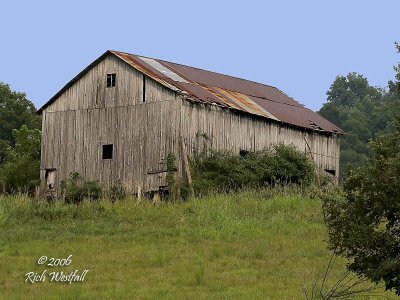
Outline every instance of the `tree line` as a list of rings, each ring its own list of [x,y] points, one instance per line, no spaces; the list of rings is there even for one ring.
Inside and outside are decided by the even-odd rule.
[[[371,154],[368,146],[368,142],[375,139],[384,134],[395,131],[391,121],[400,109],[399,84],[399,66],[396,65],[396,81],[389,81],[386,88],[371,86],[366,77],[354,72],[344,75],[337,76],[327,92],[327,101],[318,112],[322,116],[343,129],[345,133],[341,140],[340,169],[340,178],[343,182],[349,175],[351,170],[364,165]],[[32,190],[39,182],[41,116],[37,114],[37,110],[32,102],[28,100],[25,93],[13,91],[8,84],[0,82],[0,187],[3,192]],[[399,44],[395,45],[399,50]]]
[[[345,134],[341,137],[340,174],[341,180],[344,180],[349,174],[351,170],[364,165],[371,153],[368,147],[368,142],[394,130],[392,119],[399,113],[400,103],[400,98],[397,91],[397,84],[390,80],[386,89],[378,87],[371,86],[366,77],[357,73],[350,73],[345,76],[337,76],[327,92],[327,101],[318,112],[322,116],[344,130]]]
[[[0,187],[2,192],[32,192],[39,183],[41,126],[41,116],[36,113],[37,111],[33,103],[27,99],[26,94],[21,92],[12,91],[9,85],[0,82]]]
[[[328,92],[328,101],[322,108],[320,113],[327,118],[335,122],[347,132],[343,139],[341,161],[344,183],[337,193],[322,193],[323,209],[329,236],[329,247],[336,254],[346,257],[349,261],[347,268],[359,276],[367,278],[376,283],[383,282],[386,290],[393,290],[400,297],[400,112],[400,64],[394,67],[396,82],[390,81],[386,90],[370,86],[366,78],[356,73],[350,73],[346,77],[338,76]],[[400,45],[396,44],[397,50],[400,54]]]
[[[342,187],[337,193],[327,192],[321,194],[325,219],[329,234],[329,247],[337,254],[347,257],[350,261],[348,268],[360,276],[364,276],[375,282],[384,282],[387,289],[392,289],[400,296],[400,63],[394,67],[396,73],[394,81],[389,81],[386,88],[371,86],[365,76],[357,73],[350,73],[345,76],[341,75],[336,78],[327,92],[327,101],[319,111],[321,115],[343,129],[345,133],[342,138],[340,163]],[[41,120],[33,103],[26,98],[26,94],[12,91],[8,85],[0,82],[0,186],[3,192],[30,191],[39,185]],[[282,155],[285,159],[278,165],[273,165],[269,161],[277,161],[274,153],[260,153],[244,159],[236,157],[214,155],[206,159],[196,170],[203,182],[216,184],[208,179],[219,177],[221,187],[228,188],[242,185],[247,179],[249,169],[256,169],[260,166],[274,166],[270,169],[264,167],[258,170],[268,178],[282,178],[286,180],[287,174],[280,169],[282,162],[293,161],[290,149],[282,149]],[[307,170],[311,168],[299,158],[296,165],[292,164],[289,168],[296,178],[299,164]],[[231,177],[228,169],[221,167],[226,165],[236,165],[240,177]],[[400,52],[400,45],[396,44],[397,51]],[[222,170],[227,173],[218,177]],[[258,177],[253,182],[257,183]]]

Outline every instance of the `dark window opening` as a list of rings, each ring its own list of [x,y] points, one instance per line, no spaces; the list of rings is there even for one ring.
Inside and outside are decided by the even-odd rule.
[[[115,87],[116,81],[116,74],[114,73],[112,74],[108,74],[106,75],[106,79],[107,87]]]
[[[56,169],[54,168],[50,168],[52,169],[46,169],[45,172],[45,177],[47,188],[51,190],[52,189],[54,188],[55,182]]]
[[[146,102],[146,77],[143,73],[143,96],[142,101],[145,102]]]
[[[106,144],[108,145],[103,145],[103,149],[102,156],[103,159],[112,159],[113,155],[113,144]]]
[[[245,156],[249,155],[250,151],[245,150],[241,149],[239,153],[240,155],[240,157],[247,157]]]
[[[326,172],[334,176],[336,175],[336,170],[332,169],[325,169]]]

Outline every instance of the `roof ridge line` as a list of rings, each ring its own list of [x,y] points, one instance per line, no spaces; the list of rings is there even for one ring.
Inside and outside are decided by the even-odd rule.
[[[125,52],[116,50],[110,50],[108,51],[114,52],[118,52],[130,55],[151,59],[162,62],[167,63],[179,65],[181,66],[208,72],[227,77],[234,78],[240,80],[257,84],[269,87],[275,89],[280,92],[284,94],[292,100],[296,102],[299,102],[292,97],[275,86],[263,83],[252,80],[245,79],[240,77],[225,74],[214,71],[203,69],[199,67],[195,67],[191,66],[162,59],[146,56],[138,54]]]
[[[278,90],[278,91],[283,93],[287,96],[293,100],[297,102],[296,100],[280,90],[276,87],[271,85],[259,82],[252,80],[245,79],[240,77],[225,74],[214,71],[203,69],[199,67],[195,67],[179,63],[173,62],[155,58],[151,58],[153,59],[167,63],[169,63],[179,65],[181,66],[208,72],[232,78],[237,79],[244,81],[253,83],[265,86]]]

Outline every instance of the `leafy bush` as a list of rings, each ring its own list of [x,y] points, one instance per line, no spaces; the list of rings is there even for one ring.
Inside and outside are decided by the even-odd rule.
[[[357,274],[365,276],[377,283],[382,280],[386,283],[386,289],[393,289],[400,296],[400,164],[400,115],[395,123],[396,131],[391,134],[386,135],[369,144],[370,149],[373,154],[366,165],[352,172],[346,181],[344,187],[344,195],[326,195],[323,206],[329,231],[330,246],[335,252],[353,260],[349,265],[349,269]]]
[[[313,163],[303,154],[299,152],[292,146],[279,145],[270,150],[263,150],[248,154],[242,157],[227,151],[212,151],[207,157],[200,159],[197,156],[192,159],[193,186],[196,194],[206,194],[212,191],[225,191],[223,192],[235,191],[241,188],[281,184],[310,184],[313,180],[315,176],[315,171]]]
[[[110,200],[114,202],[118,200],[122,200],[122,199],[126,198],[126,193],[125,189],[121,183],[119,181],[117,184],[111,187],[108,193],[109,195]]]
[[[86,198],[90,200],[97,200],[101,198],[102,194],[102,190],[97,182],[85,182],[77,172],[71,172],[67,181],[61,182],[61,190],[66,202],[69,203],[78,203],[82,202],[82,200]]]
[[[19,130],[15,129],[11,132],[15,140],[15,147],[9,146],[7,148],[5,142],[1,143],[4,161],[0,166],[0,185],[3,191],[10,192],[20,191],[23,192],[32,192],[35,187],[39,185],[40,153],[41,132],[37,129],[28,129],[28,127],[24,125]]]

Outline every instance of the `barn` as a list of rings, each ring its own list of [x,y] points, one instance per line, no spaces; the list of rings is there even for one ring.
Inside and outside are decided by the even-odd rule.
[[[117,51],[106,51],[68,83],[37,111],[42,114],[41,179],[41,191],[49,190],[56,196],[60,196],[60,183],[68,178],[70,172],[78,172],[86,181],[97,181],[105,190],[119,183],[131,194],[155,191],[167,188],[167,175],[166,158],[172,153],[176,158],[177,176],[187,176],[187,158],[203,147],[228,150],[239,153],[258,150],[281,143],[291,144],[314,160],[319,172],[338,178],[341,129],[299,103],[275,87],[175,63]]]

